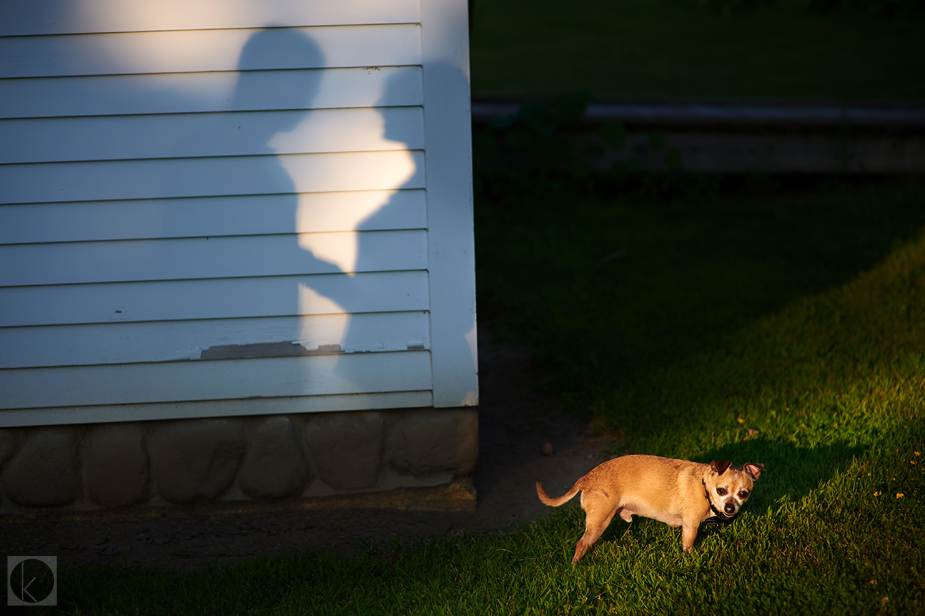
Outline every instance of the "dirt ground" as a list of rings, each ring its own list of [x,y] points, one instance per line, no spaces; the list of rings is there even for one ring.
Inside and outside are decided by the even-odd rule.
[[[477,492],[477,507],[470,511],[406,511],[383,509],[281,510],[240,513],[173,512],[167,515],[146,515],[123,519],[42,519],[5,521],[0,517],[0,552],[9,555],[55,555],[60,563],[126,564],[186,569],[258,556],[310,550],[328,550],[344,554],[363,549],[363,543],[384,549],[396,542],[411,543],[426,537],[460,531],[491,533],[550,512],[537,499],[534,484],[538,478],[551,494],[562,493],[615,446],[615,442],[587,422],[560,412],[557,401],[540,395],[532,385],[536,373],[524,348],[494,343],[489,331],[479,328],[480,389],[480,455],[474,481]],[[555,453],[545,456],[542,446],[550,442]]]

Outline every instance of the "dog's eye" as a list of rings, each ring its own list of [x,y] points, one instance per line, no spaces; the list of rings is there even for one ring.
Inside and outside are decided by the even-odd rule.
[[[719,488],[716,488],[716,491],[719,496],[725,496],[728,492],[726,488],[721,487],[717,487]]]
[[[749,492],[744,490],[739,493],[739,498],[743,500],[749,497]]]

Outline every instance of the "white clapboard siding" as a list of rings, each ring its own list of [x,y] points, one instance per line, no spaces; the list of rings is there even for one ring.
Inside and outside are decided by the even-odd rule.
[[[424,149],[423,110],[419,107],[397,107],[377,109],[347,109],[299,111],[241,112],[217,114],[168,114],[154,115],[0,120],[0,142],[18,146],[0,149],[0,164],[45,162],[228,156],[403,150]],[[389,140],[382,137],[383,127],[388,127]]]
[[[275,194],[297,192],[330,192],[354,190],[374,190],[425,187],[423,152],[386,152],[230,157],[33,164],[0,166],[0,203],[17,203],[95,200],[142,199],[231,195]]]
[[[31,0],[0,3],[0,410],[0,427],[425,406],[449,407],[477,404],[466,2],[462,0],[162,0]]]
[[[425,191],[418,189],[410,190],[215,197],[185,199],[118,201],[8,205],[0,207],[0,244],[10,244],[133,239],[309,233],[361,230],[376,231],[380,230],[425,229],[427,225]]]
[[[384,271],[423,270],[427,267],[427,231],[414,230],[226,237],[42,244],[0,245],[0,286],[43,285],[65,285],[91,283],[324,274]],[[351,262],[352,268],[344,269]]]
[[[264,35],[279,51],[279,55],[241,57],[241,50],[258,29],[236,29],[140,32],[106,34],[0,38],[0,78],[55,77],[67,76],[281,69],[301,69],[420,65],[422,60],[420,26],[416,24],[299,28],[270,28]],[[309,41],[317,46],[318,54],[306,54],[299,39]]]
[[[0,328],[0,368],[19,368],[197,360],[210,348],[228,345],[248,345],[293,341],[307,351],[339,351],[346,353],[396,351],[429,349],[429,323],[426,311],[391,313],[368,313],[269,318],[180,321],[165,327],[164,323],[112,323],[96,325]]]
[[[0,288],[0,327],[140,321],[164,321],[374,312],[419,311],[429,309],[428,274],[422,271],[348,275],[288,276],[251,278],[53,286]]]
[[[167,420],[183,417],[218,417],[251,416],[408,408],[433,407],[432,390],[404,392],[383,392],[360,394],[324,395],[276,398],[254,398],[234,400],[206,401],[76,407],[71,406],[14,410],[4,410],[0,415],[0,425],[18,426],[33,425],[83,424]]]
[[[0,371],[0,409],[20,409],[65,406],[79,406],[205,400],[235,399],[253,397],[280,397],[425,390],[431,388],[429,353],[424,350],[391,353],[326,355],[254,359],[178,362],[8,370]]]
[[[234,96],[241,72],[151,74],[117,76],[23,79],[0,79],[0,118],[28,118],[266,110],[280,110],[421,105],[423,101],[421,68],[417,66],[403,67],[378,67],[293,71],[292,70],[246,72],[248,96]],[[316,84],[317,93],[307,97],[304,90],[287,88],[293,79]],[[399,90],[390,90],[388,98],[382,98],[387,85],[399,80],[407,86]]]
[[[339,0],[335,2],[309,2],[305,0],[230,0],[160,0],[156,2],[137,0],[29,0],[21,2],[9,1],[0,3],[0,35],[37,35],[73,33],[120,32],[241,28],[273,24],[285,26],[397,23],[420,23],[420,0]]]
[[[101,201],[0,206],[0,244],[7,244],[109,240],[306,233],[369,230],[425,229],[427,225],[425,193],[422,189],[409,190],[214,197],[120,201]]]

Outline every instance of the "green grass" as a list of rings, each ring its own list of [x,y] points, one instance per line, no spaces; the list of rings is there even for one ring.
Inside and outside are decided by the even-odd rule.
[[[491,97],[552,96],[577,90],[603,96],[660,97],[821,97],[834,99],[925,98],[925,10],[897,17],[854,10],[811,12],[788,0],[725,14],[678,0],[587,0],[566,6],[550,0],[477,0],[471,54],[473,96]]]
[[[613,523],[595,549],[576,567],[568,564],[584,518],[573,505],[552,511],[548,519],[494,537],[439,537],[417,546],[375,550],[350,558],[311,553],[255,560],[188,573],[115,567],[67,567],[61,574],[59,593],[64,611],[82,614],[406,614],[699,614],[728,611],[738,614],[925,613],[925,190],[917,186],[830,188],[806,194],[658,202],[633,196],[617,200],[480,205],[477,211],[480,312],[500,336],[530,344],[552,377],[550,388],[576,412],[593,415],[624,437],[626,450],[707,461],[716,457],[767,465],[743,514],[727,528],[702,530],[692,555],[681,554],[679,531],[650,520]]]

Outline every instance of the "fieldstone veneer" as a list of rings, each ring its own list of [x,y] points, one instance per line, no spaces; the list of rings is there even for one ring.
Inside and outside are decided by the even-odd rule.
[[[104,425],[89,431],[84,440],[83,468],[85,489],[88,497],[95,503],[102,507],[109,508],[130,505],[146,501],[149,496],[149,459],[142,430],[133,425]]]
[[[78,471],[77,431],[57,428],[38,431],[31,435],[24,441],[15,455],[3,468],[2,481],[4,498],[24,507],[42,507],[68,505],[76,501],[81,492]]]
[[[26,513],[47,510],[80,511],[145,506],[176,506],[289,498],[307,498],[387,491],[397,488],[445,485],[457,477],[473,474],[478,454],[478,418],[476,409],[410,409],[257,417],[183,420],[92,425],[0,429],[0,513]]]
[[[238,478],[240,486],[247,495],[253,498],[272,498],[297,495],[302,492],[309,474],[308,466],[293,423],[289,418],[280,416],[268,419],[256,426]]]

